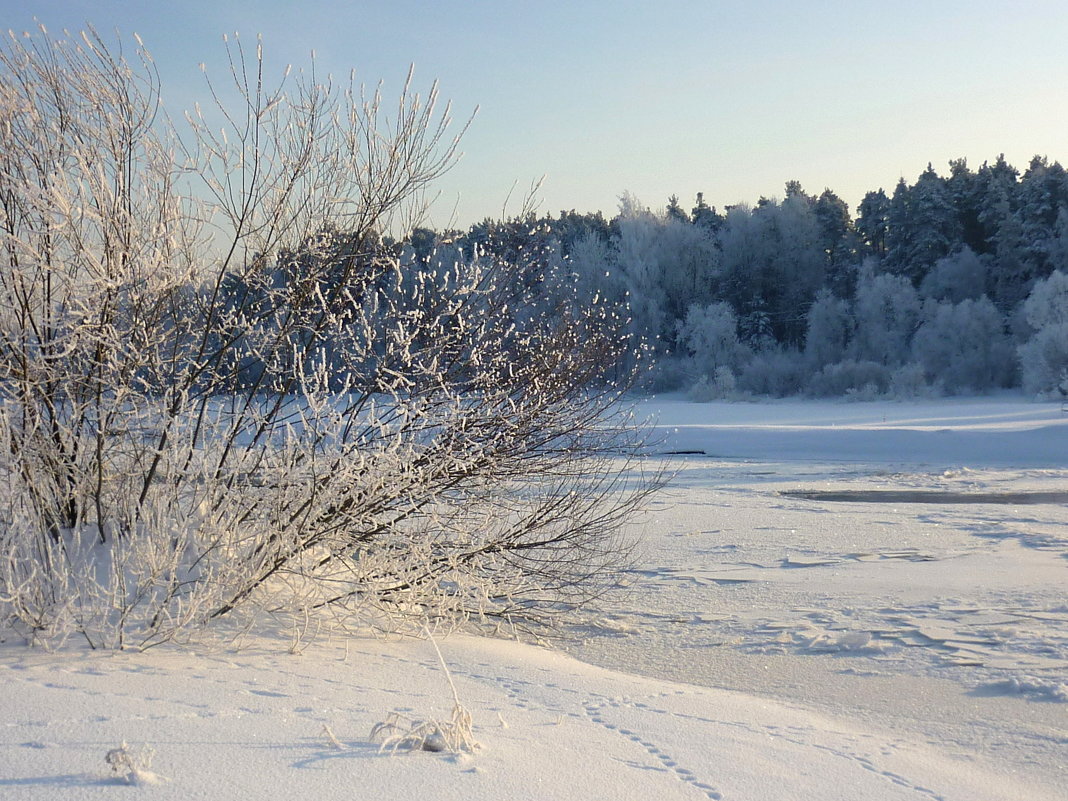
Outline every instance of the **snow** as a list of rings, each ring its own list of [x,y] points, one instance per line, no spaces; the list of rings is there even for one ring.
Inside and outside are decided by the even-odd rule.
[[[663,451],[703,450],[707,455],[772,460],[803,460],[817,462],[857,461],[862,462],[1024,467],[1037,466],[1067,467],[1065,446],[1068,421],[1057,403],[1033,403],[1001,397],[910,402],[777,401],[768,403],[736,403],[698,404],[670,399],[647,403],[651,414],[658,416]]]
[[[43,652],[7,642],[0,650],[0,799],[188,798],[740,799],[933,799],[980,801],[1063,799],[1068,777],[1068,508],[1041,495],[1068,489],[1068,417],[1059,406],[1002,397],[899,403],[776,402],[755,404],[692,404],[670,398],[645,401],[641,410],[658,412],[659,450],[705,452],[669,458],[676,477],[637,526],[645,535],[642,552],[622,592],[583,612],[550,648],[457,634],[438,642],[481,747],[473,753],[380,752],[369,732],[392,714],[411,720],[448,719],[454,700],[432,644],[408,638],[338,637],[291,650],[292,640],[249,635],[236,646],[160,647],[143,653]],[[127,776],[111,771],[104,757],[125,742],[137,763]],[[845,493],[845,501],[797,496],[798,490]]]

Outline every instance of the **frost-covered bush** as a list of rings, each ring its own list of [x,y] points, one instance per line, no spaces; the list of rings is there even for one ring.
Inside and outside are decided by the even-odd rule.
[[[889,390],[891,371],[884,365],[876,362],[847,360],[842,362],[826,366],[814,375],[809,382],[807,389],[808,394],[818,397],[842,396],[851,394],[855,396],[859,393],[872,396],[885,394]]]
[[[695,381],[691,359],[686,356],[681,357],[674,354],[666,354],[659,356],[647,372],[640,378],[639,389],[643,392],[654,394],[684,390],[690,387]]]
[[[889,393],[895,399],[903,400],[916,398],[935,397],[943,394],[943,387],[937,379],[932,383],[928,383],[924,368],[920,363],[910,362],[897,368],[892,372],[890,380]]]
[[[702,375],[689,390],[687,394],[688,398],[693,401],[703,403],[715,400],[733,400],[738,398],[737,382],[733,372],[729,367],[722,366],[717,369],[714,376]]]
[[[1062,383],[1068,375],[1068,274],[1056,270],[1046,279],[1036,284],[1022,306],[1026,321],[1034,333],[1029,339],[1018,348],[1024,388],[1029,392],[1041,394],[1068,394]]]
[[[898,365],[908,360],[911,338],[918,324],[921,306],[916,290],[908,279],[900,275],[876,274],[869,268],[863,269],[858,283],[854,305],[855,333],[851,348],[852,357],[858,361],[868,361],[891,366]]]
[[[876,383],[871,382],[859,388],[850,388],[846,391],[845,400],[853,402],[871,402],[879,399],[884,394]]]
[[[137,786],[149,786],[162,783],[167,780],[150,770],[155,753],[155,749],[146,744],[139,749],[131,748],[124,740],[117,748],[111,749],[105,754],[104,760],[113,778],[127,784]]]
[[[738,379],[738,387],[747,393],[777,397],[786,397],[801,393],[809,376],[808,366],[797,350],[775,347],[758,353],[747,362]]]
[[[978,300],[967,300],[957,303],[928,301],[924,308],[924,320],[914,337],[912,347],[914,358],[923,365],[928,379],[940,381],[948,392],[957,393],[988,390],[1010,385],[1015,369],[1014,353],[1006,333],[1003,317],[987,297],[983,296]]]
[[[1023,308],[1026,321],[1035,330],[1040,330],[1044,327],[1068,323],[1068,273],[1055,271],[1045,279],[1037,282],[1024,302]]]
[[[826,290],[822,290],[810,308],[807,317],[807,331],[805,343],[805,356],[813,371],[840,361],[845,357],[854,326],[850,305],[846,300],[838,298]]]
[[[1068,324],[1045,326],[1018,349],[1021,366],[1023,387],[1028,392],[1045,395],[1068,396]]]
[[[685,319],[677,324],[677,336],[680,346],[691,358],[694,372],[698,375],[714,376],[718,368],[725,367],[734,371],[746,360],[750,353],[749,349],[739,341],[737,319],[730,304],[720,302],[704,306],[694,304],[689,307]]]
[[[383,238],[385,230],[409,230],[421,191],[454,162],[457,140],[448,135],[449,113],[436,111],[436,89],[423,99],[406,85],[388,117],[380,96],[291,76],[277,89],[266,89],[260,61],[229,44],[238,107],[194,113],[181,136],[157,111],[159,88],[147,53],[130,65],[91,32],[74,41],[12,36],[0,50],[0,243],[0,476],[0,626],[46,642],[76,634],[95,646],[150,646],[222,616],[265,609],[310,614],[325,607],[357,616],[501,616],[583,599],[599,591],[625,554],[620,524],[653,486],[629,470],[641,442],[619,402],[627,383],[606,380],[634,351],[613,303],[577,301],[567,277],[530,274],[532,267],[479,257],[418,260]]]

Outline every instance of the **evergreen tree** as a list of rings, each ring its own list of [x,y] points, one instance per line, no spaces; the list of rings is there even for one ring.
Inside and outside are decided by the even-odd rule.
[[[720,228],[724,221],[724,217],[717,213],[716,209],[710,206],[706,203],[702,192],[698,192],[696,196],[696,204],[691,212],[691,217],[693,224],[706,228],[714,232]]]
[[[1053,271],[1058,271],[1068,274],[1068,207],[1062,207],[1058,213],[1052,237],[1049,243],[1048,253],[1049,265]]]
[[[891,197],[887,211],[886,244],[885,262],[888,268],[896,272],[902,273],[906,272],[910,254],[910,245],[912,224],[910,188],[902,176],[898,182]]]
[[[578,213],[573,209],[569,211],[561,211],[558,219],[554,221],[550,215],[546,221],[554,235],[560,241],[561,253],[565,256],[569,255],[577,242],[589,235],[594,235],[600,238],[603,242],[608,243],[610,236],[610,229],[609,224],[600,211],[589,213]]]
[[[949,161],[950,175],[946,182],[946,187],[952,202],[957,211],[960,233],[963,244],[973,252],[978,254],[986,252],[985,232],[980,217],[981,206],[980,185],[976,173],[969,169],[966,158]]]
[[[993,165],[984,162],[976,174],[974,182],[974,190],[978,222],[981,227],[982,242],[972,248],[978,254],[993,254],[996,247],[998,227],[1005,217],[1005,208],[1014,212],[1018,205],[1017,196],[1019,172],[1005,161],[1004,155],[1000,154]],[[1007,204],[1002,208],[998,208],[1002,204]]]
[[[858,217],[856,223],[856,229],[869,253],[881,258],[887,253],[887,236],[890,220],[890,200],[882,188],[875,191],[868,191],[858,208]]]
[[[930,164],[910,189],[902,180],[897,187],[891,204],[890,237],[887,262],[893,271],[906,276],[917,286],[937,260],[949,254],[961,241],[960,221],[944,179],[939,176]]]
[[[677,195],[672,194],[669,198],[668,204],[666,208],[666,213],[668,218],[685,223],[689,223],[690,219],[679,203]]]
[[[1057,161],[1050,165],[1044,157],[1035,156],[1032,160],[1019,185],[1018,195],[1019,201],[1018,216],[1022,230],[1024,250],[1024,259],[1029,268],[1029,276],[1032,280],[1045,277],[1050,273],[1049,252],[1059,211],[1068,206],[1068,178],[1063,167]]]
[[[855,288],[858,238],[850,216],[847,204],[829,189],[825,189],[816,201],[814,212],[819,229],[820,245],[825,255],[826,267],[826,283],[834,293],[844,297],[852,295]]]
[[[999,187],[1001,197],[984,216],[993,232],[993,261],[988,280],[988,288],[997,306],[1005,313],[1016,306],[1027,296],[1032,283],[1030,266],[1026,259],[1023,228],[1017,215],[1013,213],[1004,187]]]
[[[812,201],[802,193],[795,191],[782,203],[768,201],[752,210],[744,206],[731,207],[719,237],[721,270],[719,287],[722,297],[732,304],[739,316],[742,338],[754,345],[778,342],[801,345],[805,329],[805,315],[825,277],[825,257],[821,248],[819,228]]]

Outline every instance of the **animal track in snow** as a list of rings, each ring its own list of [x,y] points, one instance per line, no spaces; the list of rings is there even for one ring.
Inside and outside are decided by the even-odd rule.
[[[618,726],[606,720],[601,713],[605,706],[624,706],[652,712],[660,711],[643,704],[638,704],[631,702],[621,702],[603,701],[599,704],[589,700],[583,704],[583,711],[588,719],[609,731],[619,734],[642,748],[652,757],[659,762],[663,769],[670,772],[679,780],[693,787],[714,801],[720,801],[724,796],[710,784],[700,781],[694,771],[680,765],[677,760],[654,743],[644,738],[630,729]]]
[[[671,771],[681,780],[704,792],[710,799],[723,799],[723,794],[710,784],[698,780],[698,775],[655,744],[629,727],[619,726],[605,719],[603,712],[606,707],[631,708],[650,714],[737,729],[752,734],[762,734],[805,749],[812,749],[849,762],[917,795],[937,801],[943,798],[932,790],[878,764],[879,757],[892,757],[901,743],[896,741],[886,742],[871,735],[817,730],[810,726],[755,725],[744,721],[714,720],[701,716],[661,708],[642,702],[603,699],[599,702],[587,701],[584,705],[584,712],[591,721],[630,740],[644,749],[666,769]],[[816,735],[825,740],[827,734],[834,734],[835,743],[817,742],[812,738]]]

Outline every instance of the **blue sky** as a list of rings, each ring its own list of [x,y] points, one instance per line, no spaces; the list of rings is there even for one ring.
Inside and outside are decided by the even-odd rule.
[[[222,34],[237,31],[250,42],[261,33],[269,62],[280,73],[285,64],[306,65],[314,48],[318,70],[346,76],[352,67],[370,85],[382,80],[386,95],[400,86],[411,62],[420,88],[437,79],[458,120],[481,108],[463,144],[464,158],[442,182],[431,223],[443,227],[454,213],[457,225],[518,210],[521,195],[543,174],[539,209],[555,213],[562,209],[616,211],[619,194],[628,190],[652,207],[662,206],[674,192],[688,208],[699,190],[716,206],[782,194],[784,182],[796,178],[811,193],[830,186],[855,208],[866,190],[914,180],[930,160],[943,173],[950,158],[967,157],[973,168],[1003,152],[1021,170],[1035,153],[1068,162],[1068,5],[1061,1],[1021,2],[890,2],[679,2],[597,2],[377,1],[307,2],[203,0],[130,2],[57,0],[0,0],[6,27],[32,30],[36,16],[53,32],[91,22],[101,33],[141,34],[161,70],[167,107],[175,114],[203,95],[199,62],[220,77],[224,71]]]

